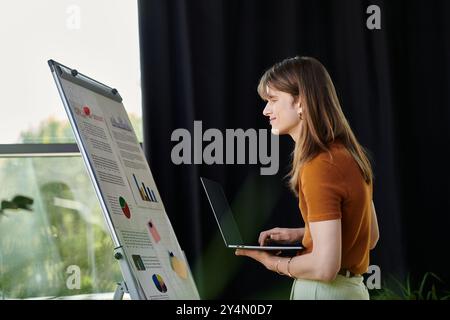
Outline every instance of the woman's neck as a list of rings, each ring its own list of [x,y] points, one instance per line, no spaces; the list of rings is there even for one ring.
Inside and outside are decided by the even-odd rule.
[[[301,127],[301,124],[299,124],[289,132],[289,134],[296,144],[300,141],[298,141],[299,139]]]

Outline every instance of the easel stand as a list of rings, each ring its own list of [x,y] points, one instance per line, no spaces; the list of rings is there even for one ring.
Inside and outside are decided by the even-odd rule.
[[[114,300],[119,300],[123,299],[124,293],[129,293],[132,300],[139,300],[146,299],[144,293],[142,289],[131,272],[130,268],[130,264],[128,264],[124,251],[122,246],[121,246],[114,249],[114,256],[116,260],[118,260],[122,270],[122,274],[124,278],[124,281],[117,283],[117,287],[114,296]]]
[[[112,205],[107,195],[111,194],[118,195],[117,190],[100,182],[102,178],[98,176],[101,172],[94,159],[96,149],[87,143],[90,133],[83,137],[84,126],[88,124],[94,127],[98,126],[99,130],[104,132],[104,137],[99,138],[104,144],[109,146],[113,154],[117,153],[117,165],[121,166],[119,154],[121,149],[114,144],[116,139],[112,131],[108,129],[107,121],[110,113],[125,118],[125,123],[129,122],[122,102],[122,98],[116,89],[114,89],[57,62],[49,59],[48,63],[60,95],[84,162],[101,206],[105,220],[111,236],[114,247],[114,256],[119,263],[123,279],[118,285],[114,295],[114,299],[122,299],[127,292],[132,300],[145,300],[152,297],[153,287],[151,281],[143,279],[134,264],[131,253],[122,247],[122,243],[113,220],[117,218],[108,204]],[[107,98],[102,100],[97,100],[97,104],[94,109],[98,110],[98,115],[92,114],[88,106],[83,104],[87,101],[94,101],[98,95]],[[194,281],[190,285],[194,299],[198,296],[197,290]],[[150,168],[146,166],[147,173],[143,173],[147,178],[147,182],[152,180]],[[122,191],[132,193],[133,189],[130,185],[124,184]],[[128,134],[132,136],[133,144],[138,144],[133,129]],[[145,159],[143,151],[136,146],[139,156]],[[171,237],[171,241],[179,247],[175,237]],[[96,124],[92,124],[92,121],[102,119]],[[167,224],[166,228],[170,227],[170,221],[166,220]],[[117,206],[119,201],[114,200]],[[163,205],[163,214],[166,215]],[[127,181],[124,175],[123,181]],[[100,115],[105,115],[105,119]]]
[[[123,281],[117,283],[117,287],[114,294],[113,300],[122,300],[125,293],[128,293],[128,288],[127,290],[126,283]]]

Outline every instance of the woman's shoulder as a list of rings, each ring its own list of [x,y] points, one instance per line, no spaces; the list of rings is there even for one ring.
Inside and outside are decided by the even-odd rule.
[[[325,184],[332,185],[336,187],[342,188],[343,195],[346,192],[345,181],[346,174],[349,168],[348,163],[352,161],[352,157],[343,144],[338,143],[334,143],[329,146],[328,151],[322,151],[302,166],[300,173],[300,179],[303,188],[309,181],[313,181],[317,184],[321,185]]]
[[[343,144],[339,142],[336,142],[329,145],[327,151],[322,151],[315,156],[310,160],[305,163],[302,167],[301,174],[314,175],[328,175],[337,177],[342,177],[349,167],[353,165],[354,160],[350,153]]]
[[[341,183],[345,178],[354,177],[360,177],[361,173],[358,165],[351,153],[345,146],[345,145],[339,142],[336,142],[329,145],[328,151],[322,151],[303,166],[301,173],[302,176],[307,177],[319,176],[325,179],[331,179],[337,181],[342,180]]]
[[[346,162],[353,157],[351,155],[345,146],[341,142],[337,141],[328,145],[328,150],[324,150],[319,153],[306,163],[305,162],[305,166],[323,166],[332,165],[341,166],[342,162]]]

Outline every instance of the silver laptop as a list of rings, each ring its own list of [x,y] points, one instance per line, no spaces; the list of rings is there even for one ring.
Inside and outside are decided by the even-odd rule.
[[[294,245],[272,246],[261,246],[256,243],[253,245],[246,245],[243,241],[229,204],[225,196],[223,189],[220,184],[207,178],[201,177],[200,179],[204,188],[220,231],[226,246],[229,248],[237,248],[259,250],[300,250],[304,247]]]

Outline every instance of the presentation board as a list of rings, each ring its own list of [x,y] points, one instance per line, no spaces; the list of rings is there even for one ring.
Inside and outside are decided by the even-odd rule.
[[[102,208],[104,217],[115,247],[115,257],[119,261],[126,289],[132,299],[199,299],[199,295],[187,261],[170,222],[147,161],[127,114],[118,91],[59,63],[49,59],[48,62],[61,97],[83,159]]]

